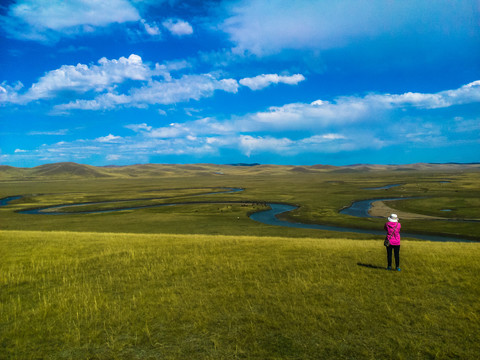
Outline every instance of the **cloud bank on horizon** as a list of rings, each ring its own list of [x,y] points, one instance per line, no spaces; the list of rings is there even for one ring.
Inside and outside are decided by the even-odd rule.
[[[397,1],[252,0],[164,1],[118,0],[99,1],[19,0],[0,8],[1,45],[0,112],[0,164],[16,166],[34,166],[50,162],[71,161],[95,165],[144,163],[249,162],[284,164],[319,164],[446,162],[479,162],[480,148],[480,4],[477,0]]]

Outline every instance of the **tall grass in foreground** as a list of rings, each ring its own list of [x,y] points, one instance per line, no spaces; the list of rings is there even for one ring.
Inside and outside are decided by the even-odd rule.
[[[0,359],[7,359],[317,359],[445,359],[449,358],[476,359],[480,351],[480,286],[478,281],[480,244],[404,242],[402,246],[402,272],[386,272],[384,249],[381,242],[334,239],[329,240],[195,235],[142,235],[83,233],[2,231],[0,235]]]

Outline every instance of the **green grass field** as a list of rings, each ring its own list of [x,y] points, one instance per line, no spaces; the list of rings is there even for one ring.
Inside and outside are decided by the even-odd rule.
[[[289,221],[382,230],[384,218],[359,218],[338,213],[354,201],[372,198],[417,197],[388,203],[393,209],[446,218],[442,220],[401,220],[404,232],[435,234],[480,240],[480,222],[448,221],[448,219],[478,219],[480,212],[480,170],[477,165],[354,166],[350,167],[298,166],[144,165],[114,168],[99,168],[65,162],[24,169],[0,166],[0,198],[16,195],[23,196],[0,209],[0,359],[453,359],[477,359],[480,349],[480,286],[478,282],[480,243],[439,243],[402,239],[402,272],[385,271],[386,259],[382,236],[269,226],[248,219],[250,213],[264,209],[266,202],[297,204],[300,208],[281,216]],[[88,202],[103,203],[60,209],[65,215],[26,215],[18,212],[25,209]],[[106,210],[126,205],[137,206],[184,202],[191,204],[92,214],[75,214],[77,210]],[[205,195],[226,188],[244,188],[242,192]],[[367,190],[390,184],[402,185],[384,190]]]
[[[404,241],[401,249],[402,272],[386,271],[382,241],[252,236],[94,233],[82,232],[0,231],[0,359],[436,359],[477,359],[480,352],[480,285],[478,281],[480,249],[479,243],[440,243]]]
[[[353,201],[374,198],[417,197],[417,199],[388,202],[393,208],[428,215],[445,217],[445,220],[415,220],[401,219],[403,231],[411,233],[434,234],[480,240],[480,222],[447,221],[452,218],[461,219],[480,219],[480,169],[476,166],[420,166],[415,170],[405,167],[339,168],[279,166],[266,166],[240,167],[220,165],[144,165],[115,168],[98,168],[75,164],[52,164],[30,169],[0,169],[0,198],[20,194],[24,197],[0,208],[0,230],[28,230],[147,233],[242,235],[304,237],[328,237],[369,238],[358,234],[345,234],[314,230],[288,229],[255,223],[248,218],[250,212],[261,210],[261,205],[249,206],[221,204],[204,204],[146,209],[99,214],[75,214],[56,216],[18,214],[19,210],[55,205],[87,202],[129,200],[131,205],[149,205],[157,203],[208,201],[215,202],[275,202],[295,204],[300,208],[282,216],[290,221],[369,229],[382,229],[385,218],[361,218],[339,214],[341,209],[350,205]],[[200,193],[218,190],[225,187],[245,189],[237,193],[196,196]],[[82,206],[83,210],[107,209],[124,206],[125,202]],[[368,190],[368,188],[399,183],[403,185],[384,190]],[[74,211],[78,208],[64,208],[64,212]]]

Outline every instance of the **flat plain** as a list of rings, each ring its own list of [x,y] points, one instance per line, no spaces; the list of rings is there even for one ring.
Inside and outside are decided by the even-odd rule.
[[[273,226],[255,222],[247,216],[273,202],[297,205],[298,209],[281,216],[288,221],[381,230],[385,218],[360,218],[338,214],[340,210],[358,199],[408,197],[416,198],[387,203],[393,209],[442,219],[402,219],[402,227],[412,233],[435,234],[478,240],[480,205],[480,169],[478,165],[439,165],[421,164],[397,167],[365,166],[340,167],[314,166],[141,165],[132,167],[102,168],[66,163],[28,169],[0,168],[0,198],[22,196],[0,208],[0,359],[236,359],[382,359],[475,359],[480,351],[480,287],[478,283],[480,244],[419,241],[405,238],[402,243],[402,272],[386,271],[382,236]],[[21,210],[80,203],[85,205],[59,208],[62,215],[21,214]],[[102,213],[77,213],[97,210],[116,210]],[[375,190],[393,183],[399,186]],[[225,192],[226,187],[244,191]]]
[[[341,226],[352,228],[381,230],[388,212],[377,218],[362,218],[343,215],[338,212],[358,200],[389,198],[413,198],[388,202],[388,206],[394,210],[432,216],[442,219],[401,219],[404,231],[410,233],[433,234],[480,240],[480,222],[463,220],[480,220],[480,165],[440,165],[422,164],[398,166],[357,166],[341,167],[319,166],[275,166],[271,165],[239,166],[199,164],[195,165],[144,165],[102,168],[70,163],[58,163],[27,169],[0,167],[0,198],[17,195],[22,197],[0,208],[1,221],[0,230],[43,230],[145,233],[165,233],[311,237],[322,237],[372,238],[368,235],[335,233],[319,230],[293,229],[256,223],[247,217],[251,213],[265,208],[265,204],[270,202],[297,205],[298,209],[282,215],[283,219],[295,222]],[[50,206],[100,202],[100,203],[61,209],[71,214],[58,216],[21,214],[17,211]],[[138,207],[144,208],[103,213],[80,214],[75,212]],[[211,193],[225,191],[225,188],[238,188],[244,191],[216,194]],[[163,207],[151,206],[176,202],[183,205]],[[370,190],[390,184],[401,184],[387,189]]]

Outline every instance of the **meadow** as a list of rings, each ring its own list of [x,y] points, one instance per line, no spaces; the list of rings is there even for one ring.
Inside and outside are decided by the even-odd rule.
[[[440,243],[402,238],[401,272],[387,271],[383,236],[272,226],[250,220],[250,213],[265,209],[268,202],[299,205],[297,210],[281,215],[285,220],[369,229],[383,229],[384,218],[361,218],[339,214],[340,210],[357,200],[373,198],[416,197],[387,203],[392,209],[444,218],[440,219],[402,219],[402,229],[411,233],[438,234],[480,241],[480,222],[476,221],[480,213],[480,170],[479,166],[425,165],[392,167],[256,166],[185,165],[147,165],[113,168],[98,168],[75,164],[52,164],[30,169],[0,167],[0,199],[15,195],[22,196],[0,208],[0,359],[416,359],[476,359],[480,349],[480,286],[478,282],[480,243]],[[21,210],[80,203],[91,204],[57,209],[62,215],[21,214]],[[179,205],[85,214],[76,211],[113,210],[130,206],[147,206],[174,203]],[[390,184],[401,184],[387,189],[370,190]],[[244,191],[225,192],[225,188],[240,188]]]
[[[480,240],[480,222],[449,221],[453,219],[480,219],[480,166],[466,166],[370,167],[309,167],[264,165],[260,166],[192,165],[145,165],[114,168],[98,168],[75,164],[52,164],[32,169],[4,169],[0,173],[0,198],[21,194],[22,198],[0,208],[0,230],[36,230],[150,233],[239,235],[309,237],[345,237],[354,239],[369,238],[358,234],[333,233],[328,231],[299,229],[289,229],[261,224],[251,221],[248,217],[252,212],[262,210],[266,202],[286,203],[300,206],[297,210],[284,214],[283,218],[290,221],[368,229],[382,229],[387,213],[382,218],[362,218],[343,215],[338,212],[358,200],[373,198],[417,197],[415,199],[388,202],[393,211],[395,209],[440,217],[444,220],[418,220],[402,219],[404,232],[442,235]],[[130,205],[146,205],[189,202],[198,204],[148,208],[96,214],[74,214],[55,216],[19,214],[20,210],[54,205],[117,200],[129,200]],[[112,209],[125,206],[126,202],[113,202],[61,210],[67,212],[79,210]],[[242,188],[242,192],[197,196],[226,188]],[[382,190],[368,190],[373,187],[380,187],[389,184],[402,185]]]
[[[375,241],[361,240],[205,235],[136,234],[23,231],[1,231],[0,236],[0,279],[1,359],[359,359],[476,359],[480,350],[480,286],[478,282],[480,243],[440,243],[404,241],[402,253],[403,272],[385,271],[384,248]]]

